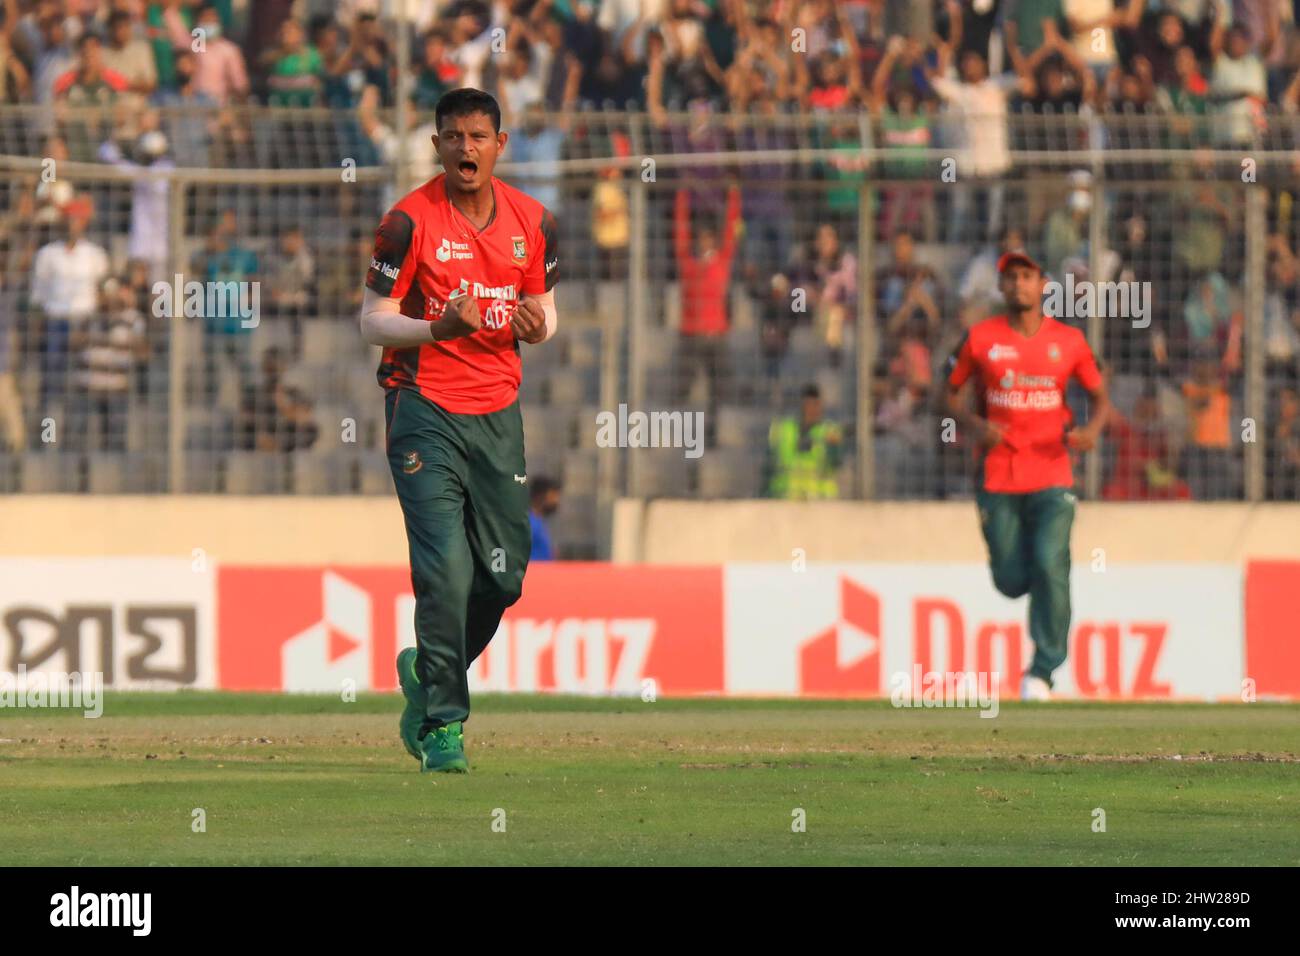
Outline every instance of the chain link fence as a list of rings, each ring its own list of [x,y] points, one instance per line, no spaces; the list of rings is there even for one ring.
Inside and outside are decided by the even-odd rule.
[[[1300,298],[1297,119],[1283,113],[1228,127],[1219,117],[1013,112],[1005,121],[1008,167],[971,173],[973,124],[995,120],[965,116],[724,114],[701,111],[656,115],[615,112],[528,115],[512,132],[499,174],[553,208],[561,227],[560,337],[525,354],[522,402],[531,473],[561,479],[566,492],[555,530],[567,557],[599,556],[615,496],[952,498],[973,493],[973,455],[938,410],[946,359],[971,323],[1000,310],[994,263],[1001,250],[1025,248],[1065,290],[1061,318],[1082,328],[1106,367],[1117,412],[1100,449],[1080,459],[1080,492],[1099,500],[1300,498]],[[0,112],[0,283],[0,491],[35,493],[389,494],[375,353],[360,340],[356,319],[374,229],[403,182],[416,184],[435,174],[430,114],[249,108],[125,113],[9,107]],[[1109,308],[1081,309],[1069,293],[1092,284]],[[783,472],[794,459],[818,472],[811,484]],[[1103,284],[1132,292],[1116,310]],[[815,435],[797,416],[821,416]]]

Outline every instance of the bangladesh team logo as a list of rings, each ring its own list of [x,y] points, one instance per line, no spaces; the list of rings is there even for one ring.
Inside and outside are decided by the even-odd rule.
[[[404,473],[409,475],[417,472],[422,469],[423,464],[420,458],[418,451],[412,451],[405,454],[403,469]]]
[[[524,260],[526,257],[526,245],[524,236],[511,236],[513,247],[513,258],[517,260]]]

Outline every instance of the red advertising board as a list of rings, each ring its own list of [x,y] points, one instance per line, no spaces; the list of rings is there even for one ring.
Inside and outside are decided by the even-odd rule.
[[[471,671],[471,680],[482,689],[639,693],[651,679],[657,694],[722,693],[723,685],[722,597],[721,568],[634,567],[599,564],[537,564],[529,569],[523,597],[509,611],[489,649]],[[241,690],[337,690],[347,680],[357,689],[395,690],[394,658],[399,647],[413,644],[413,600],[408,572],[400,568],[332,567],[220,567],[218,571],[218,687]]]

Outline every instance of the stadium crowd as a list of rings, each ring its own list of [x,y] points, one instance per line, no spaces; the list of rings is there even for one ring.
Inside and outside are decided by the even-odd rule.
[[[446,89],[475,85],[496,93],[512,133],[508,159],[536,165],[513,179],[558,213],[566,239],[566,279],[617,280],[627,272],[634,170],[617,163],[580,182],[545,173],[560,160],[633,157],[633,120],[646,117],[637,154],[768,152],[770,158],[671,167],[653,198],[650,261],[653,282],[677,281],[680,297],[670,400],[681,403],[701,372],[711,412],[741,404],[783,411],[802,401],[805,414],[772,422],[769,468],[831,467],[844,456],[827,417],[852,413],[853,361],[845,358],[856,331],[860,196],[867,176],[874,245],[871,312],[877,319],[880,356],[869,389],[874,397],[877,487],[885,495],[963,495],[966,449],[939,441],[932,401],[944,361],[966,327],[998,308],[994,266],[999,251],[1029,249],[1052,275],[1090,278],[1090,217],[1101,207],[1106,250],[1097,279],[1150,281],[1156,289],[1150,328],[1107,322],[1102,352],[1121,410],[1110,430],[1104,495],[1110,499],[1241,496],[1240,445],[1232,423],[1243,399],[1244,266],[1242,194],[1211,149],[1295,150],[1300,109],[1300,0],[515,0],[410,3],[410,103],[412,180],[433,176],[431,107]],[[393,24],[381,19],[378,0],[4,0],[0,32],[0,98],[37,111],[4,123],[0,138],[18,137],[31,155],[131,166],[336,168],[342,156],[363,166],[392,163],[399,155],[391,108],[399,87]],[[64,183],[18,182],[0,219],[0,441],[20,449],[35,442],[12,367],[25,355],[39,356],[42,405],[51,394],[76,395],[75,408],[103,416],[103,435],[115,434],[140,371],[166,351],[166,324],[150,318],[147,288],[167,260],[164,197],[145,179],[122,195],[73,193]],[[293,333],[282,350],[259,356],[230,314],[205,316],[214,381],[228,365],[239,375],[238,422],[232,443],[266,451],[293,451],[316,441],[308,397],[282,383],[301,351],[303,321],[351,319],[377,209],[342,200],[318,215],[338,218],[343,229],[303,232],[300,212],[235,209],[214,199],[197,216],[204,238],[191,270],[210,279],[263,279],[270,318],[284,318]],[[1264,348],[1269,398],[1269,496],[1300,498],[1300,159],[1269,169]],[[755,315],[763,366],[757,380],[731,369],[737,296]],[[1087,169],[1031,159],[1016,164],[1012,150],[1068,153],[1095,144],[1110,150],[1105,188],[1094,188]],[[947,188],[927,150],[943,146],[957,157],[957,188]],[[1189,159],[1173,165],[1124,154],[1145,147],[1185,149]],[[105,250],[107,230],[129,233],[128,259],[111,262]],[[793,345],[815,339],[818,369],[792,362]],[[825,369],[833,370],[851,401],[827,393]],[[96,124],[72,107],[102,107],[110,118]],[[777,473],[764,490],[782,495],[795,485]],[[818,495],[839,494],[834,480],[809,482]],[[879,146],[886,158],[871,163],[861,149]]]

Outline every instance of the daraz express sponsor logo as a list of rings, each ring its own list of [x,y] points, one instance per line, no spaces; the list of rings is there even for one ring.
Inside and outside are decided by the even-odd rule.
[[[446,262],[452,260],[473,260],[473,254],[468,243],[456,242],[443,237],[435,252],[436,259],[440,262]]]
[[[497,287],[484,285],[476,281],[472,285],[473,295],[480,298],[486,298],[499,299],[507,301],[515,301],[517,297],[517,290],[514,284]]]

